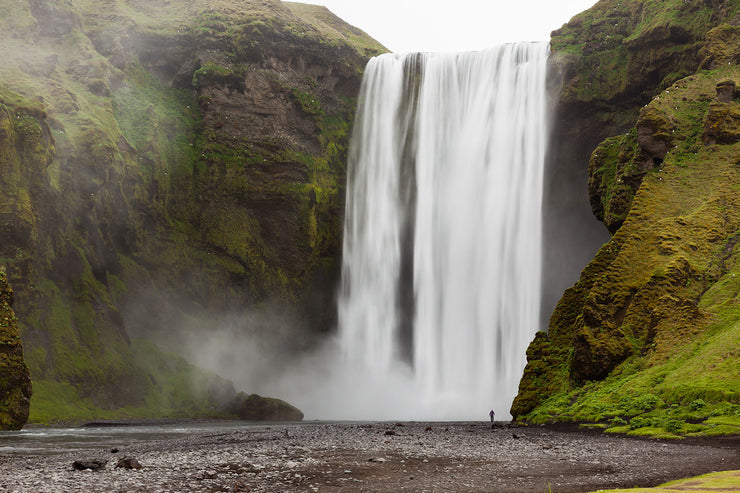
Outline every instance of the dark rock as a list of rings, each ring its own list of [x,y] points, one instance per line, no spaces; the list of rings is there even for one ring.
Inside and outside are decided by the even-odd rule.
[[[138,470],[143,468],[139,461],[136,458],[126,457],[117,462],[116,466],[117,468],[132,469],[136,469]]]
[[[716,87],[717,97],[718,100],[723,103],[729,103],[734,99],[736,91],[736,85],[735,81],[731,80],[726,80],[718,83]]]
[[[737,91],[735,82],[731,80],[725,80],[717,84],[716,89],[716,96],[710,105],[704,123],[703,141],[705,145],[724,144],[732,144],[740,141],[740,103],[735,102],[734,98]]]
[[[389,430],[385,431],[384,435],[389,436],[395,436],[396,434],[397,433],[393,430]]]
[[[97,471],[103,469],[106,465],[108,461],[103,459],[95,458],[92,459],[73,461],[73,468],[76,470],[88,470]]]
[[[286,402],[278,399],[266,397],[262,397],[256,394],[248,395],[242,392],[237,395],[228,408],[229,412],[239,416],[240,419],[251,421],[301,421],[304,416],[303,412]]]
[[[12,306],[14,299],[13,291],[8,284],[4,270],[0,266],[0,430],[16,430],[22,428],[28,417],[32,389],[29,371],[23,356],[23,348],[19,334],[16,318]]]

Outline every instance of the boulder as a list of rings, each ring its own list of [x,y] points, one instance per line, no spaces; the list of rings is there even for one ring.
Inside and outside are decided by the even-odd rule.
[[[248,395],[242,392],[239,392],[229,407],[229,412],[236,415],[242,420],[255,421],[301,421],[304,416],[303,412],[290,404],[279,399],[264,397],[254,394]]]
[[[135,469],[139,470],[143,468],[139,461],[135,458],[130,457],[126,457],[119,460],[116,465],[117,468],[131,469]]]
[[[91,459],[81,460],[77,460],[73,462],[73,468],[79,471],[88,470],[97,471],[103,469],[107,465],[107,460],[102,459],[98,458],[93,458]]]

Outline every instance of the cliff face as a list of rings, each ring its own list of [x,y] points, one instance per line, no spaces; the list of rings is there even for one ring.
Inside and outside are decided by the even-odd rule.
[[[593,211],[614,234],[583,271],[576,285],[566,291],[551,316],[548,333],[539,333],[527,351],[528,363],[511,414],[532,422],[573,420],[599,422],[613,430],[637,433],[713,433],[736,430],[740,406],[740,376],[737,371],[740,342],[738,299],[740,208],[737,191],[740,184],[738,120],[740,105],[734,85],[740,81],[738,7],[726,2],[681,2],[682,7],[664,2],[602,2],[552,35],[557,58],[564,59],[563,105],[596,105],[572,131],[608,113],[608,101],[613,101],[615,114],[589,133],[614,128],[620,132],[597,145],[588,163],[589,189]],[[618,119],[630,117],[632,127],[619,130]],[[645,105],[632,106],[651,91],[655,94]],[[612,42],[613,28],[627,25]]]
[[[551,81],[559,95],[554,114],[553,134],[549,151],[545,196],[545,303],[548,316],[565,288],[572,284],[581,268],[609,238],[603,226],[595,221],[587,203],[592,202],[595,215],[613,234],[627,212],[640,180],[622,181],[613,194],[609,194],[606,214],[586,185],[589,180],[587,163],[593,150],[607,137],[624,134],[634,124],[640,110],[652,97],[678,80],[694,73],[703,61],[702,49],[707,32],[715,26],[732,19],[737,9],[732,3],[721,0],[684,1],[602,0],[552,33]],[[579,242],[569,241],[578,236]]]
[[[113,409],[132,405],[145,406],[162,385],[137,358],[141,351],[132,351],[131,338],[167,343],[185,325],[202,339],[204,330],[219,322],[217,314],[246,311],[278,302],[283,324],[294,326],[280,341],[295,339],[295,332],[327,330],[334,314],[332,289],[339,243],[345,152],[362,68],[368,57],[385,49],[323,8],[270,0],[229,1],[65,2],[30,0],[0,4],[3,48],[0,58],[0,222],[3,231],[0,258],[16,291],[16,309],[27,358],[37,389],[35,400],[50,405],[42,419],[53,418],[55,403],[44,400],[52,394],[69,396],[68,401],[86,400],[91,408]],[[262,326],[245,330],[266,331]]]
[[[23,350],[17,326],[17,321],[12,309],[13,299],[13,292],[7,282],[5,271],[0,271],[0,430],[9,430],[20,429],[28,418],[30,400],[32,392],[31,382],[28,369],[23,358]]]

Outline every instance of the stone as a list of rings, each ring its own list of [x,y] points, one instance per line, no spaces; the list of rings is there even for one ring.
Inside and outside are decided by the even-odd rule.
[[[716,96],[719,101],[723,103],[729,103],[734,99],[736,90],[736,85],[735,81],[731,80],[725,80],[720,82],[716,86]]]
[[[229,411],[237,416],[241,419],[251,421],[301,421],[304,416],[303,412],[286,402],[279,399],[264,397],[254,394],[248,395],[242,392],[235,397],[229,407]]]
[[[131,469],[135,469],[139,470],[143,468],[139,461],[136,458],[126,457],[117,462],[116,467],[118,468]]]
[[[108,461],[103,459],[97,458],[82,460],[77,460],[73,462],[73,469],[80,471],[89,470],[94,471],[98,471],[104,468]]]

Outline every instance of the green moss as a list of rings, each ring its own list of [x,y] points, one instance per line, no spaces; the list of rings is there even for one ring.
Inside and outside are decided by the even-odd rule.
[[[740,203],[736,192],[739,179],[735,167],[740,155],[740,143],[705,144],[702,135],[717,81],[740,78],[736,66],[701,73],[675,83],[643,109],[638,124],[651,127],[653,141],[671,142],[664,160],[642,176],[616,233],[582,274],[579,283],[564,295],[551,319],[548,337],[538,336],[528,350],[528,363],[512,413],[533,422],[572,421],[610,424],[609,431],[654,436],[697,436],[739,432],[735,427],[709,419],[736,416],[740,375],[737,370],[740,342],[740,281],[740,252],[737,247],[740,228]],[[619,179],[628,179],[645,142],[637,142],[634,130],[626,135],[607,140],[595,151],[591,162],[592,178],[597,182],[603,211],[613,205]],[[622,339],[626,351],[613,361],[613,342]]]
[[[0,146],[0,160],[11,163],[0,175],[9,185],[0,190],[0,226],[14,225],[12,245],[1,244],[0,257],[9,261],[9,271],[20,280],[22,331],[33,376],[41,383],[35,399],[37,421],[146,414],[182,404],[190,411],[197,408],[179,376],[158,386],[134,357],[149,353],[127,343],[134,323],[149,328],[146,320],[133,322],[118,310],[138,294],[139,280],[155,292],[177,291],[186,307],[221,309],[257,304],[271,297],[285,301],[291,311],[304,289],[311,290],[314,274],[338,259],[344,164],[354,101],[339,95],[325,83],[300,72],[300,65],[330,67],[344,94],[350,94],[368,55],[387,50],[324,10],[272,2],[215,3],[207,1],[142,3],[133,9],[124,2],[73,1],[51,7],[54,15],[35,19],[27,5],[1,9],[6,63],[0,74],[0,110],[14,117],[7,120],[8,133],[18,142]],[[232,134],[200,118],[211,88],[244,92],[246,76],[264,75],[280,104],[294,104],[304,121],[286,137],[246,130]],[[188,373],[178,366],[173,373]]]
[[[13,292],[8,283],[4,266],[0,266],[0,346],[2,350],[0,354],[0,430],[19,429],[25,424],[29,411],[29,401],[32,391],[29,376],[29,371],[23,356],[23,348],[19,335],[16,318],[12,309],[13,299]]]
[[[115,117],[122,134],[136,151],[140,164],[144,169],[150,163],[157,163],[157,169],[150,170],[156,178],[156,173],[172,174],[176,178],[189,175],[192,171],[193,153],[193,133],[199,120],[199,113],[192,94],[183,90],[174,90],[163,85],[160,81],[138,66],[132,66],[128,75],[123,84],[112,94],[112,106]]]
[[[324,111],[322,108],[320,100],[314,96],[297,88],[293,88],[291,92],[294,100],[303,114],[317,116],[324,115]]]
[[[36,391],[31,401],[31,411],[29,417],[29,424],[52,424],[74,422],[118,417],[115,413],[101,409],[92,403],[91,399],[80,395],[75,387],[67,383],[52,380],[34,379],[34,387]]]
[[[740,8],[734,4],[725,9],[701,6],[681,0],[660,1],[642,0],[603,0],[574,18],[560,29],[553,32],[551,42],[553,52],[570,68],[565,71],[576,76],[566,79],[563,96],[566,101],[607,102],[624,97],[641,105],[654,94],[655,86],[643,86],[646,73],[652,84],[661,83],[659,90],[694,72],[700,63],[699,53],[706,33],[725,20],[732,19]]]
[[[309,4],[290,2],[283,2],[291,11],[303,21],[310,24],[319,32],[322,38],[329,39],[337,43],[346,42],[348,41],[364,55],[369,57],[388,52],[388,49],[359,29],[349,25],[334,15],[325,7]]]
[[[683,479],[666,483],[655,488],[637,488],[614,490],[600,490],[600,493],[618,493],[622,492],[643,493],[678,493],[686,491],[694,491],[698,492],[711,491],[731,491],[736,488],[740,473],[737,471],[723,471],[709,474],[687,479]]]

